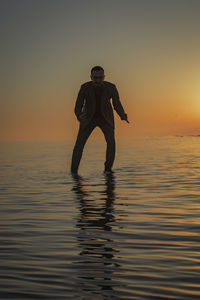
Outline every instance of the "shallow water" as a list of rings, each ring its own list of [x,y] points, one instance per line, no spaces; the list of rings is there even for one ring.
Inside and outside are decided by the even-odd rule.
[[[103,174],[106,144],[102,137],[100,141],[90,138],[85,147],[79,170],[80,176],[71,176],[69,169],[74,142],[17,142],[1,143],[0,158],[1,173],[0,178],[1,203],[0,216],[0,248],[1,270],[0,281],[1,299],[82,299],[86,300],[111,299],[200,299],[200,137],[172,137],[151,137],[135,138],[131,141],[117,141],[115,162],[113,168],[114,172],[111,176]]]

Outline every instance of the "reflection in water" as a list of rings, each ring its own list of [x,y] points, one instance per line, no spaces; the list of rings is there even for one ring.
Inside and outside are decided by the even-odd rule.
[[[59,142],[24,142],[3,143],[0,148],[0,200],[1,204],[0,217],[0,258],[1,270],[0,274],[1,288],[0,299],[41,299],[56,300],[71,299],[90,300],[127,299],[154,300],[163,299],[200,300],[199,263],[200,209],[199,192],[200,166],[199,137],[160,137],[150,138],[146,138],[123,143],[118,149],[121,159],[116,161],[115,172],[109,176],[99,172],[103,162],[101,158],[105,144],[94,144],[87,153],[88,162],[83,169],[84,176],[72,178],[71,174],[67,175],[62,164],[67,154],[71,161],[72,143]]]
[[[79,273],[78,277],[80,280],[79,287],[80,285],[80,291],[111,290],[114,292],[114,287],[116,284],[112,279],[114,274],[120,266],[115,255],[119,250],[115,248],[115,243],[108,233],[112,230],[113,223],[115,222],[114,210],[115,192],[114,194],[115,184],[115,177],[114,172],[110,174],[104,174],[105,178],[105,190],[102,192],[103,196],[99,199],[102,201],[102,205],[96,205],[94,200],[86,190],[83,182],[84,180],[82,176],[78,175],[73,175],[74,181],[74,185],[73,189],[76,194],[80,204],[80,216],[77,223],[77,226],[80,230],[77,239],[81,250],[79,254],[81,257],[78,262],[79,266]]]

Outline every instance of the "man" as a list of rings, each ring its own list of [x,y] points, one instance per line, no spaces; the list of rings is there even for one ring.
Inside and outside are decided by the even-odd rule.
[[[76,101],[74,111],[77,118],[79,122],[79,129],[75,145],[73,151],[71,165],[71,173],[77,173],[78,169],[85,143],[95,127],[98,126],[100,127],[104,135],[107,144],[106,153],[106,160],[104,164],[104,172],[108,173],[112,172],[112,167],[114,162],[115,154],[115,133],[114,135],[115,128],[113,110],[110,101],[112,97],[112,103],[114,108],[122,120],[125,120],[129,123],[127,116],[120,101],[119,95],[116,86],[112,83],[104,80],[105,77],[103,68],[99,66],[96,66],[91,69],[91,76],[90,74],[91,81],[86,82],[81,85]]]

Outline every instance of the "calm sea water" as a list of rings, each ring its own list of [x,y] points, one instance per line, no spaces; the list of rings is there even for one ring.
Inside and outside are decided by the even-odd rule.
[[[172,137],[151,137],[135,138],[130,141],[116,141],[116,156],[113,168],[114,172],[111,176],[103,174],[106,145],[104,140],[89,139],[85,147],[79,170],[80,176],[72,177],[70,173],[70,162],[74,142],[17,142],[1,143],[0,154],[1,173],[0,178],[1,201],[0,216],[0,260],[1,268],[0,281],[1,299],[82,299],[86,300],[111,299],[200,299],[200,137]]]

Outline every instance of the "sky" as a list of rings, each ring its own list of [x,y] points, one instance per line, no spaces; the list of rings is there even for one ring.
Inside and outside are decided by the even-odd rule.
[[[90,80],[90,71],[93,66],[100,65],[105,69],[105,80],[116,84],[124,110],[128,114],[129,124],[121,119],[114,110],[116,136],[120,139],[146,135],[160,136],[167,135],[187,135],[200,134],[200,0],[89,0],[17,0],[0,0],[0,32],[1,38],[0,67],[0,141],[65,140],[75,140],[79,125],[74,112],[75,101],[81,84]],[[103,138],[103,133],[97,127],[92,134],[92,138]]]

